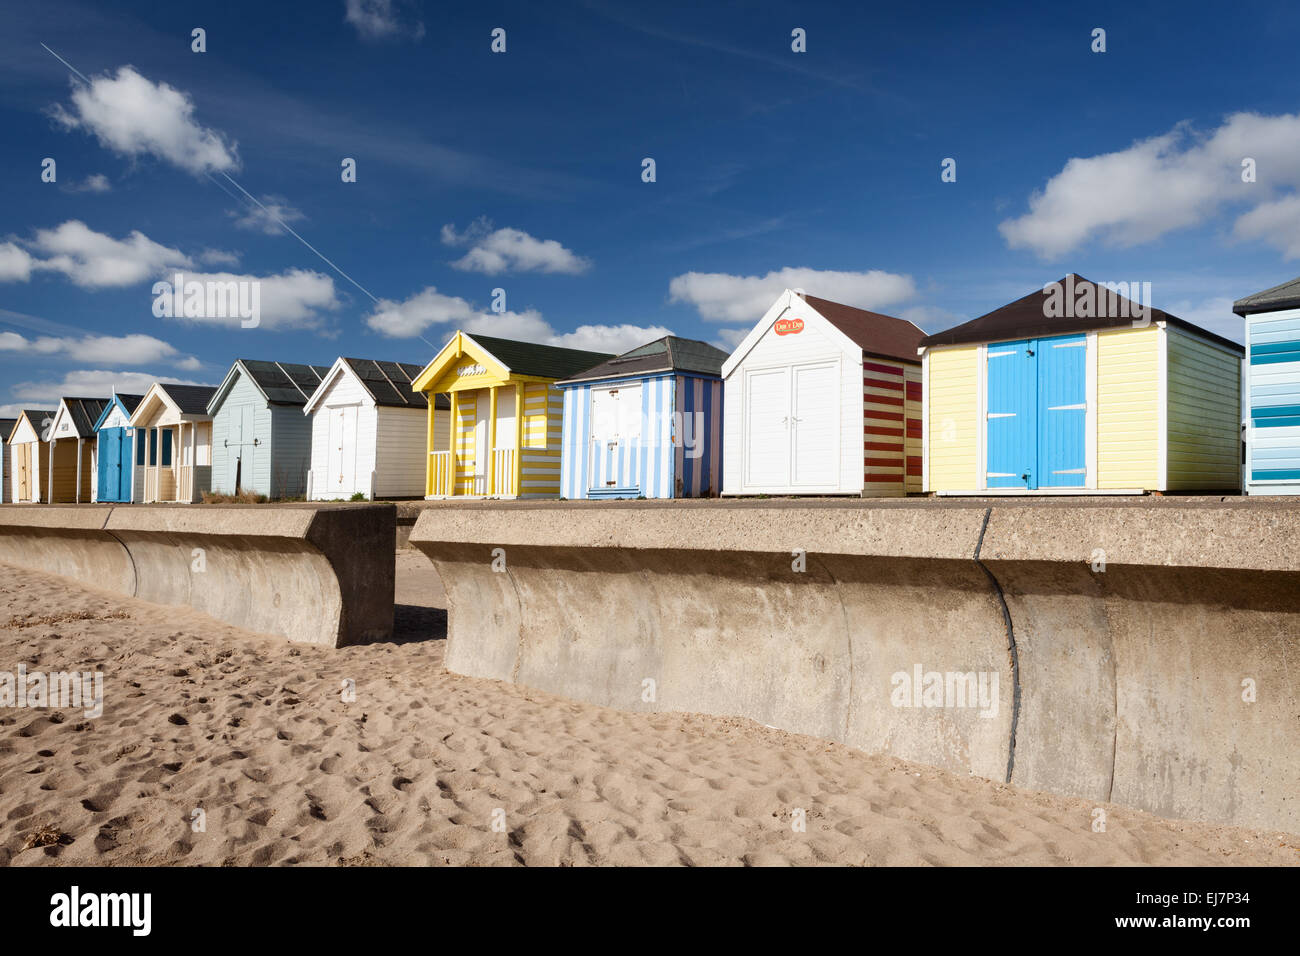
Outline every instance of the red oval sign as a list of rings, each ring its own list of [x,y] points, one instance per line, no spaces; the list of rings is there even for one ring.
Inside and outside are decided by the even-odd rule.
[[[795,318],[797,319],[779,319],[774,325],[774,330],[777,335],[797,334],[803,330],[804,326],[804,320]]]

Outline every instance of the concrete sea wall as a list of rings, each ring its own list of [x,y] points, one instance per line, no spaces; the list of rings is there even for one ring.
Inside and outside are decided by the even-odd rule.
[[[73,507],[22,505],[0,507],[0,562],[59,575],[84,583],[161,604],[190,606],[226,623],[295,641],[337,646],[383,640],[392,636],[393,614],[395,512],[392,505],[318,506],[87,506]]]
[[[1200,499],[1175,502],[958,503],[922,501],[826,506],[797,502],[591,507],[503,504],[423,510],[409,540],[437,566],[447,592],[449,608],[447,666],[457,673],[506,680],[576,699],[637,711],[687,711],[743,716],[780,728],[1016,785],[1140,808],[1157,814],[1300,832],[1300,506],[1251,508]]]

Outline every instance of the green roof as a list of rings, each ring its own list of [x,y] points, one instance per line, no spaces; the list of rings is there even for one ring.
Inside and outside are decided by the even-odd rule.
[[[490,353],[513,373],[556,379],[567,377],[613,358],[612,354],[602,353],[522,342],[471,333],[465,333],[474,341]]]

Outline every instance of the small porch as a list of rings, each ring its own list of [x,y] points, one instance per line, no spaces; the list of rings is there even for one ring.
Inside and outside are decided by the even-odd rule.
[[[140,474],[142,503],[193,503],[200,499],[202,491],[210,487],[210,462],[196,464],[204,460],[203,449],[208,446],[204,428],[210,429],[210,422],[181,422],[165,425],[157,425],[137,430],[136,469]]]
[[[512,498],[518,496],[520,470],[519,447],[521,443],[520,429],[523,417],[521,388],[512,383],[447,392],[450,405],[450,424],[447,447],[439,449],[430,444],[426,497],[432,499],[457,497],[472,498]]]

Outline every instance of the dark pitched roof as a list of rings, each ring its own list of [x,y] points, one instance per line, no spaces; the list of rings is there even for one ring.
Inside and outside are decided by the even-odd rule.
[[[122,394],[118,393],[114,395],[112,399],[108,400],[94,424],[95,431],[101,428],[110,411],[114,406],[115,400],[123,409],[128,418],[133,414],[143,397],[139,395]]]
[[[53,410],[37,409],[22,409],[20,415],[26,417],[34,430],[37,432],[38,438],[41,438],[41,423],[47,419],[52,423],[53,419],[57,413],[57,409]]]
[[[4,418],[0,420],[0,442],[7,442],[15,425],[17,420],[13,418]]]
[[[1234,303],[1233,310],[1237,315],[1243,316],[1260,312],[1285,310],[1300,307],[1300,277],[1261,292],[1239,299]]]
[[[556,384],[612,378],[623,378],[671,371],[692,372],[717,377],[721,377],[721,368],[729,354],[705,342],[671,336],[667,336],[636,348],[561,381]]]
[[[1070,285],[1076,290],[1091,285],[1101,294],[1095,296],[1109,314],[1102,316],[1049,316],[1047,306],[1048,292],[1040,289],[982,316],[944,331],[926,337],[922,343],[925,347],[941,345],[969,344],[1042,337],[1131,326],[1135,318],[1141,315],[1140,306],[1074,273],[1057,281],[1064,291],[1062,300],[1068,300]],[[1149,315],[1151,323],[1163,321],[1189,330],[1240,352],[1245,352],[1243,346],[1159,309],[1151,308]]]
[[[241,359],[240,361],[249,375],[271,403],[277,404],[303,406],[329,372],[329,367],[287,363],[264,360]]]
[[[920,361],[918,350],[925,333],[913,323],[902,319],[864,310],[804,294],[803,299],[828,321],[870,355],[916,363]]]
[[[499,360],[513,372],[519,374],[559,379],[576,374],[594,365],[615,358],[612,354],[528,343],[470,333],[465,333]]]
[[[106,399],[70,398],[65,397],[61,400],[67,407],[78,435],[82,437],[88,437],[94,433],[94,427],[110,400]]]
[[[135,410],[143,399],[144,395],[138,395],[117,393],[114,397],[118,400],[128,415],[133,414]]]
[[[159,387],[177,404],[183,414],[192,414],[207,415],[207,406],[216,391],[216,387],[159,383]]]
[[[342,359],[360,380],[378,406],[428,408],[426,393],[412,391],[411,384],[424,368],[418,365],[377,360],[346,358]],[[444,395],[438,395],[434,407],[441,409],[450,408],[449,399]]]

